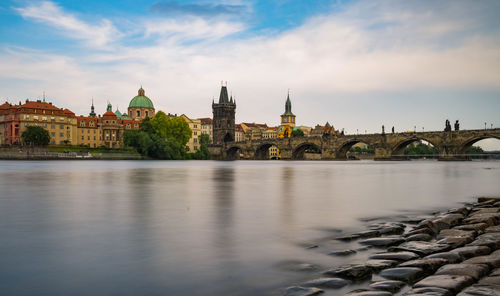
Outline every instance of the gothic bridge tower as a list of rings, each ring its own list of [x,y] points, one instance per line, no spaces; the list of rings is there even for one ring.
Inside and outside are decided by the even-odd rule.
[[[223,143],[227,142],[235,142],[235,114],[236,104],[231,95],[231,98],[228,97],[227,85],[222,85],[221,89],[218,103],[212,103],[213,115],[213,143],[217,145],[225,144]]]

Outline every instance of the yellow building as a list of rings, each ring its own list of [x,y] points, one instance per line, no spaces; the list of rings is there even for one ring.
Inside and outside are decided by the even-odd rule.
[[[195,152],[199,150],[200,148],[199,137],[202,133],[201,119],[191,119],[186,116],[186,115],[182,114],[181,117],[188,123],[189,127],[192,131],[192,135],[187,144],[189,150],[187,151],[191,152]]]
[[[78,137],[77,141],[78,145],[83,146],[93,147],[93,148],[102,146],[102,130],[99,125],[97,117],[92,117],[78,116],[77,118],[78,124],[77,122]]]

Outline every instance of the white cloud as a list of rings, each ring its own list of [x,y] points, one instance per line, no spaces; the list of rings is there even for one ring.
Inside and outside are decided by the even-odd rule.
[[[88,45],[101,48],[107,47],[111,42],[121,37],[123,34],[118,31],[109,20],[103,19],[99,25],[92,25],[82,21],[73,15],[64,11],[63,9],[52,2],[45,1],[36,4],[32,4],[25,7],[15,8],[22,17],[26,19],[32,19],[38,22],[46,23],[57,28],[66,33],[69,38],[84,40]]]
[[[492,122],[497,125],[492,106],[477,104],[475,112],[485,118],[470,115],[470,106],[440,105],[437,99],[430,113],[427,104],[416,105],[410,110],[384,98],[390,96],[412,97],[418,101],[425,101],[430,94],[437,98],[445,93],[459,93],[463,90],[491,90],[500,93],[500,38],[496,34],[478,29],[487,22],[479,12],[478,3],[460,2],[462,7],[457,8],[454,0],[433,9],[421,7],[415,2],[360,1],[340,11],[308,20],[304,25],[275,36],[263,36],[246,39],[236,34],[245,30],[244,24],[238,23],[192,19],[188,21],[170,20],[144,20],[141,35],[154,39],[155,43],[127,45],[122,41],[108,52],[90,51],[78,58],[25,52],[20,55],[12,51],[3,51],[0,55],[0,72],[4,79],[27,80],[31,88],[8,89],[9,96],[27,97],[32,89],[56,91],[58,100],[68,101],[67,106],[77,113],[87,113],[89,97],[94,96],[97,102],[109,99],[123,111],[141,83],[157,107],[167,112],[184,113],[194,117],[211,116],[211,98],[218,95],[218,81],[226,79],[238,102],[238,121],[260,121],[276,124],[282,111],[287,88],[292,88],[292,101],[300,123],[310,125],[333,121],[336,127],[345,127],[349,130],[377,130],[390,117],[398,128],[412,129],[414,125],[426,125],[426,130],[439,129],[446,118],[459,118],[465,122]],[[71,23],[80,24],[68,27],[89,26],[70,15]],[[355,116],[345,111],[350,106],[357,106]],[[471,11],[467,18],[460,18],[465,11]],[[185,41],[198,39],[205,41],[190,43]],[[364,97],[364,105],[356,103]],[[235,34],[238,38],[224,38]]]

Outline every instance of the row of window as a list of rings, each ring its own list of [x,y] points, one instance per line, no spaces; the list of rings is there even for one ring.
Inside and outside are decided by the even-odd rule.
[[[37,116],[33,116],[33,120],[37,121],[40,118]],[[24,116],[24,119],[30,119],[30,114],[29,116],[28,114]],[[65,122],[65,118],[61,117],[60,116],[59,121],[63,122],[64,120]],[[47,117],[42,117],[41,120],[43,121],[47,121]],[[55,117],[51,117],[50,120],[52,121],[56,121],[56,118]]]
[[[50,127],[50,129],[56,129],[56,125],[52,124]],[[46,124],[42,124],[43,128],[47,128],[49,126]],[[60,129],[64,129],[64,125],[62,124],[60,125],[59,126]],[[24,123],[25,127],[31,126],[30,125],[29,123]],[[35,123],[33,124],[32,125],[33,126],[40,126],[36,123]],[[70,128],[68,127],[67,127],[68,129]]]

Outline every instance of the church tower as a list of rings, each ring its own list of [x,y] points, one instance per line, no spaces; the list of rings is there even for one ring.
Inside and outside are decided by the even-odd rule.
[[[213,115],[213,143],[217,145],[223,144],[226,142],[235,142],[235,115],[236,103],[231,96],[229,99],[227,88],[227,82],[226,85],[222,85],[221,89],[218,103],[212,103]]]
[[[288,91],[287,99],[285,105],[285,114],[284,112],[281,116],[281,125],[284,126],[290,126],[291,128],[295,127],[295,118],[296,116],[292,113],[291,108],[291,101],[289,97],[289,93]]]

